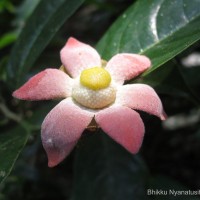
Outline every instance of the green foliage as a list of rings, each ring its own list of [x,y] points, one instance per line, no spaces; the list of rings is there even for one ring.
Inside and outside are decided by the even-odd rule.
[[[22,75],[26,73],[37,57],[56,33],[60,27],[69,16],[80,6],[83,1],[82,0],[70,1],[61,0],[59,1],[48,1],[48,6],[46,6],[46,1],[42,0],[37,7],[27,22],[27,24],[23,30],[13,49],[8,65],[8,71],[7,75],[10,79],[11,82],[7,82],[13,87],[16,87],[15,82],[21,80]],[[27,140],[27,131],[22,128],[17,128],[10,131],[11,134],[3,133],[0,139],[0,143],[2,144],[1,152],[1,168],[0,166],[1,173],[0,177],[2,182],[9,174],[19,154]],[[3,48],[12,43],[16,38],[16,33],[6,33],[0,40],[0,47]],[[1,68],[1,74],[3,80],[5,77],[4,71],[5,69],[5,61],[3,66]],[[42,110],[43,116],[45,112]]]
[[[40,2],[26,23],[26,25],[23,30],[16,44],[12,51],[8,65],[8,75],[10,82],[16,86],[16,83],[19,84],[23,77],[31,67],[42,51],[47,45],[59,29],[63,24],[83,2],[83,0],[76,0],[72,1],[68,0],[56,0],[58,1],[50,0],[48,1],[48,5],[46,0],[41,0]]]
[[[93,200],[93,199],[100,200],[104,199],[105,200],[113,199],[118,200],[124,199],[128,200],[132,200],[134,196],[134,198],[142,200],[147,199],[146,196],[145,185],[148,177],[148,173],[145,164],[142,159],[138,156],[134,156],[130,154],[119,145],[114,142],[103,132],[100,131],[95,134],[83,139],[83,141],[78,145],[77,150],[77,154],[75,162],[75,184],[73,194],[73,200],[78,200],[82,199]]]
[[[131,81],[129,82],[131,83],[135,83],[139,82],[150,85],[154,88],[161,94],[165,94],[184,97],[187,98],[193,103],[197,105],[200,105],[200,101],[199,96],[200,95],[195,92],[193,92],[190,86],[185,78],[183,73],[187,70],[179,66],[179,65],[175,60],[171,60],[142,78]],[[197,80],[198,77],[197,77],[193,80]],[[187,76],[188,78],[192,76]],[[198,76],[198,73],[195,75]]]
[[[18,35],[14,32],[9,32],[11,33],[7,33],[0,38],[0,49],[2,49],[7,46],[11,44],[16,40],[17,36]]]
[[[31,117],[26,120],[20,121],[20,125],[17,126],[8,131],[4,132],[0,135],[0,183],[8,176],[11,171],[13,167],[15,162],[23,148],[26,143],[29,136],[33,131],[41,129],[40,128],[40,126],[46,114],[52,107],[52,103],[50,103],[43,105],[39,110],[35,111]]]
[[[20,153],[26,143],[28,136],[28,132],[23,128],[19,126],[17,127],[0,135],[0,183],[8,176],[12,169],[14,164]]]
[[[144,74],[144,78],[139,81],[156,87],[162,93],[174,94],[184,96],[188,94],[189,90],[175,63],[170,63],[163,66],[163,64],[167,62],[200,38],[200,9],[198,1],[173,1],[157,0],[152,3],[148,3],[144,0],[140,0],[126,11],[112,26],[106,33],[102,39],[98,44],[97,47],[103,58],[108,60],[114,55],[118,53],[127,52],[131,53],[144,54],[150,57],[152,61],[152,67],[148,72]],[[140,164],[136,162],[133,164],[135,158],[128,157],[128,154],[122,155],[118,152],[113,152],[111,143],[102,142],[105,140],[99,137],[95,144],[87,143],[81,148],[79,148],[78,156],[76,161],[75,170],[76,175],[75,180],[75,186],[73,200],[84,199],[134,199],[147,199],[145,187],[145,180],[144,176],[145,172],[141,173],[142,168]],[[127,163],[126,167],[121,163]],[[128,190],[130,186],[133,190]],[[132,165],[134,170],[130,169]],[[140,190],[137,189],[138,185]]]
[[[11,2],[11,0],[1,0],[0,3],[0,13],[4,11],[4,10],[8,10],[9,12],[13,12],[14,11],[14,7]]]
[[[128,9],[111,27],[98,44],[98,49],[101,53],[104,59],[109,59],[115,54],[122,52],[128,52],[132,53],[143,54],[151,58],[152,66],[144,75],[148,74],[172,58],[195,42],[200,38],[200,8],[198,0],[193,1],[187,0],[180,1],[174,0],[170,1],[166,0],[156,0],[151,3],[148,3],[144,0],[139,0]]]
[[[152,61],[152,68],[137,79],[132,80],[127,83],[143,83],[151,85],[161,94],[165,94],[176,99],[165,104],[170,114],[174,115],[184,113],[188,114],[192,110],[198,110],[191,102],[199,104],[199,68],[188,69],[183,68],[181,63],[175,56],[196,42],[200,37],[200,0],[171,0],[156,0],[152,1],[138,0],[125,11],[111,26],[99,42],[96,47],[104,59],[110,59],[114,54],[126,52],[148,55]],[[10,90],[17,87],[27,76],[32,76],[31,68],[36,62],[41,63],[38,59],[42,52],[64,23],[82,4],[85,0],[49,0],[25,1],[21,9],[16,9],[11,1],[5,0],[0,3],[0,12],[7,10],[18,10],[14,21],[17,25],[16,30],[21,30],[18,40],[16,31],[7,31],[0,39],[0,49],[5,50],[0,62],[0,97],[9,108],[9,114],[4,110],[0,110],[6,117],[0,117],[0,126],[2,130],[0,136],[0,183],[8,176],[12,169],[30,134],[39,129],[43,119],[48,112],[52,108],[51,104],[43,103],[41,108],[34,104],[16,103],[11,100]],[[167,189],[171,187],[177,189],[188,189],[170,178],[156,177],[150,175],[148,167],[153,171],[160,163],[155,164],[151,161],[158,155],[169,155],[168,150],[164,153],[157,150],[157,146],[166,144],[167,130],[163,130],[160,124],[154,119],[150,122],[147,116],[147,122],[151,123],[151,128],[155,126],[154,132],[158,133],[152,142],[147,139],[150,145],[148,149],[144,149],[144,155],[133,156],[128,153],[101,131],[84,136],[78,145],[75,157],[74,174],[75,174],[72,192],[72,200],[109,199],[121,200],[144,199],[150,199],[146,195],[146,188],[156,188]],[[101,17],[104,19],[111,14],[101,12],[103,8],[114,13],[112,8],[118,8],[115,4],[111,5],[105,1],[89,0],[80,11],[78,15],[81,19],[85,17],[93,19],[97,35],[102,25],[95,22]],[[199,125],[193,124],[186,130],[191,135],[187,139],[191,142],[189,146],[182,136],[172,136],[168,146],[172,148],[179,142],[184,146],[184,153],[192,148],[194,140],[198,142],[197,136],[200,129]],[[75,29],[74,36],[81,36],[81,32],[88,28],[83,24],[77,22],[77,14],[72,22],[66,25],[54,44],[58,41],[64,45],[67,36],[71,35]],[[6,65],[8,56],[6,52],[14,41],[16,41],[8,61],[7,70]],[[10,109],[22,116],[22,121],[15,120]],[[56,53],[59,58],[59,53],[51,50],[47,58],[52,58]],[[86,31],[81,37],[89,39],[94,32],[89,36]],[[10,128],[13,119],[20,124]],[[153,135],[147,127],[147,137]],[[99,14],[97,18],[92,18],[94,12]],[[190,101],[185,107],[186,96]],[[176,151],[171,157],[181,154]],[[173,197],[163,197],[163,199],[173,199]],[[111,21],[118,16],[112,15]],[[32,112],[32,117],[26,117]],[[185,177],[189,171],[184,172]],[[60,176],[61,171],[55,175]],[[160,199],[159,195],[154,199]],[[164,142],[161,138],[165,138]]]

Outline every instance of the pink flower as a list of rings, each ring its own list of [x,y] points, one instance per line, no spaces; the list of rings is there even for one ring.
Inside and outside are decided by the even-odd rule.
[[[157,116],[164,120],[165,116],[161,101],[154,90],[150,86],[143,84],[131,84],[123,85],[125,80],[129,80],[137,76],[149,68],[151,63],[147,57],[140,55],[124,53],[118,54],[111,58],[108,62],[102,61],[97,51],[90,46],[79,41],[71,37],[61,51],[61,60],[63,65],[62,70],[54,69],[49,68],[37,74],[33,77],[21,87],[13,93],[14,97],[24,100],[43,100],[63,98],[63,100],[54,108],[50,112],[43,121],[41,135],[44,148],[48,156],[48,163],[49,167],[53,167],[62,161],[72,150],[76,144],[85,128],[87,128],[94,118],[96,123],[114,140],[121,145],[131,153],[137,153],[141,145],[145,131],[143,122],[139,114],[134,110],[141,110]]]

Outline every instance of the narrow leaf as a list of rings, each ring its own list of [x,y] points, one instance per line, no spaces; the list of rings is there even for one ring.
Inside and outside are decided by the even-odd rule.
[[[38,57],[42,51],[47,45],[55,34],[66,20],[66,19],[70,17],[78,7],[82,4],[84,0],[51,0],[45,1],[47,0],[41,0],[36,8],[33,13],[27,21],[25,26],[21,33],[17,42],[12,51],[8,65],[8,76],[13,84],[19,83],[24,74],[28,71]]]

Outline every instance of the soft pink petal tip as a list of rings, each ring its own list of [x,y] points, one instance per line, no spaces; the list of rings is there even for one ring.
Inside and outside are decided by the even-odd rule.
[[[120,144],[132,154],[136,154],[139,150],[141,146],[143,140],[144,132],[144,125],[142,120],[137,112],[129,108],[121,106],[117,107],[114,107],[106,109],[98,113],[97,114],[95,118],[97,122],[104,131],[114,140],[118,143]]]
[[[71,79],[68,75],[61,71],[57,69],[50,69],[50,68],[43,71],[42,71],[31,78],[23,85],[17,90],[13,92],[13,96],[16,98],[24,100],[44,100],[61,98],[65,98],[69,96],[70,96],[71,90]]]

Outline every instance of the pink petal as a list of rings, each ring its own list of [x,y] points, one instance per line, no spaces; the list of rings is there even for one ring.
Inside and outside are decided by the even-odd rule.
[[[79,75],[82,70],[87,68],[101,66],[101,59],[99,55],[95,49],[88,45],[81,42],[80,42],[74,38],[70,37],[66,44],[61,51],[61,60],[67,71],[71,76],[75,78],[76,77]]]
[[[70,98],[69,98],[62,101],[53,109],[50,112],[46,117],[42,125],[41,135],[44,148],[46,151],[48,158],[48,163],[49,167],[55,166],[61,162],[71,151],[77,142],[85,128],[87,127],[93,118],[93,114],[87,111],[83,110],[74,104]]]
[[[137,153],[142,143],[143,138],[144,134],[144,125],[142,120],[137,112],[126,107],[121,106],[117,106],[115,107],[111,107],[97,113],[95,117],[96,121],[105,132],[113,139],[120,144],[126,149],[130,152],[134,154]]]
[[[43,100],[59,98],[63,98],[71,95],[71,79],[68,75],[61,71],[56,69],[47,69],[37,74],[30,79],[22,86],[18,89],[19,90],[14,91],[13,96],[19,99],[26,100]]]
[[[166,116],[166,115],[163,109],[162,103],[160,99],[154,90],[154,89],[147,85],[143,84],[134,84],[130,85],[125,85],[121,87],[122,88],[118,90],[117,98],[116,102],[122,105],[127,106],[134,109],[144,111],[150,114],[151,114],[155,115],[159,117],[163,120],[165,120]]]
[[[125,80],[129,80],[137,76],[142,73],[149,68],[151,64],[150,60],[146,56],[134,54],[122,53],[123,54],[118,54],[111,58],[111,59],[107,64],[106,68],[111,74],[115,81],[120,84],[123,84]]]

